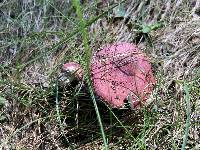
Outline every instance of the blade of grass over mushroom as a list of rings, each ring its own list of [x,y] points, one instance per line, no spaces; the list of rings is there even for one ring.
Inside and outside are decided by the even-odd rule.
[[[82,60],[82,64],[84,68],[85,76],[87,85],[89,89],[90,94],[92,98],[96,113],[100,128],[104,144],[106,150],[108,149],[108,146],[105,133],[104,130],[102,122],[98,108],[94,94],[94,92],[92,88],[92,82],[90,76],[90,68],[89,70],[91,58],[92,52],[89,46],[88,41],[89,43],[88,36],[88,35],[86,27],[86,22],[83,17],[83,14],[81,9],[80,2],[79,0],[73,0],[73,5],[75,6],[77,15],[80,21],[80,26],[83,39],[83,41],[85,52],[84,60]]]
[[[184,88],[183,86],[185,93],[185,97],[184,97],[186,104],[186,109],[185,107],[186,111],[186,116],[187,116],[185,128],[185,133],[183,137],[183,142],[181,150],[185,150],[186,145],[187,143],[189,132],[189,130],[191,122],[191,116],[190,118],[191,113],[190,98],[189,86],[188,83],[184,83]]]

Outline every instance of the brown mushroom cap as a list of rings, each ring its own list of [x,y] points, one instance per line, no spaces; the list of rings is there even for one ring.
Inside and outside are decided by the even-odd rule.
[[[142,104],[146,102],[153,90],[154,85],[156,81],[154,79],[149,60],[146,55],[139,50],[134,44],[128,43],[117,43],[106,46],[99,51],[95,53],[92,60],[91,69],[93,85],[95,91],[97,95],[101,97],[102,101],[103,101],[111,105],[112,107],[119,108],[123,107],[127,99],[127,97],[132,108],[138,108]]]

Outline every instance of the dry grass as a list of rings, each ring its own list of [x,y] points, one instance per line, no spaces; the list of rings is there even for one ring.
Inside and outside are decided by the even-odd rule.
[[[0,26],[0,100],[0,149],[15,149],[19,150],[32,149],[67,149],[70,147],[77,149],[103,149],[103,143],[97,119],[92,102],[85,87],[79,92],[80,84],[73,83],[64,87],[59,87],[58,95],[56,97],[56,82],[60,71],[60,67],[63,62],[71,60],[79,61],[84,52],[83,44],[79,34],[78,23],[74,9],[69,2],[60,0],[56,2],[49,2],[45,0],[38,2],[33,0],[17,2],[4,0],[0,5],[0,18],[2,23]],[[199,14],[200,4],[199,0],[187,1],[169,1],[165,0],[151,1],[133,1],[126,0],[124,7],[126,12],[124,18],[116,18],[117,9],[104,15],[88,26],[88,31],[90,38],[90,47],[95,51],[103,45],[107,43],[118,41],[124,41],[136,43],[151,59],[157,81],[157,85],[153,97],[154,101],[149,107],[134,111],[132,110],[114,110],[110,111],[105,105],[100,102],[98,104],[104,127],[108,140],[110,149],[181,149],[184,139],[187,139],[186,149],[200,149],[200,75],[199,69],[200,63],[200,18]],[[103,2],[96,5],[95,1],[83,2],[84,14],[85,19],[95,17],[108,9],[112,4],[112,2]],[[140,31],[141,27],[145,25],[155,24],[159,22],[162,22],[162,27],[145,34]],[[188,135],[186,138],[186,131],[188,125],[189,127]]]

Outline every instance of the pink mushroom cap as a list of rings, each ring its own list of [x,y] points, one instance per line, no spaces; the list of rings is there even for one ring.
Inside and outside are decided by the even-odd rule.
[[[153,90],[153,88],[156,82],[151,69],[151,65],[146,55],[133,44],[129,43],[117,43],[108,45],[103,48],[94,54],[91,69],[93,85],[94,89],[97,95],[101,97],[102,101],[103,101],[111,105],[112,107],[119,108],[123,107],[125,105],[125,101],[128,100],[132,108],[139,108],[141,104],[146,103],[149,97]]]
[[[65,72],[66,71],[70,72],[70,73],[75,75],[76,78],[81,79],[83,78],[83,71],[80,64],[79,64],[75,62],[67,62],[69,63],[65,63],[62,68]]]
[[[103,101],[115,108],[122,108],[127,100],[132,108],[139,108],[143,104],[148,104],[147,102],[153,90],[156,81],[153,75],[150,62],[148,58],[142,51],[138,49],[136,45],[129,43],[116,43],[105,46],[94,54],[92,59],[91,66],[91,76],[95,92],[101,99]],[[75,74],[75,76],[82,80],[83,76],[83,71],[80,64],[73,62],[69,62],[63,65],[63,70],[71,72]]]

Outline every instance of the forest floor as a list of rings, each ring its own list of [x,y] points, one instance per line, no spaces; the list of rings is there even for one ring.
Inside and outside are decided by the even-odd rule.
[[[67,149],[105,149],[106,145],[110,149],[181,149],[200,150],[200,33],[200,0],[194,0],[177,1],[159,0],[155,1],[127,0],[119,2],[107,1],[83,0],[80,5],[74,6],[70,1],[60,0],[56,1],[46,0],[37,1],[33,0],[2,0],[0,4],[0,117],[0,149],[5,150],[9,149],[18,150],[43,149],[47,150],[54,149],[62,150]],[[78,6],[82,8],[84,22],[89,40],[88,44],[93,53],[108,43],[121,42],[129,42],[134,43],[150,58],[156,81],[156,86],[152,96],[153,101],[148,107],[144,107],[138,110],[122,109],[111,109],[102,102],[97,101],[103,127],[106,136],[107,144],[103,141],[99,123],[90,94],[86,89],[76,90],[78,85],[58,85],[57,80],[64,62],[72,61],[81,62],[86,52],[82,36],[84,36],[76,10]]]

